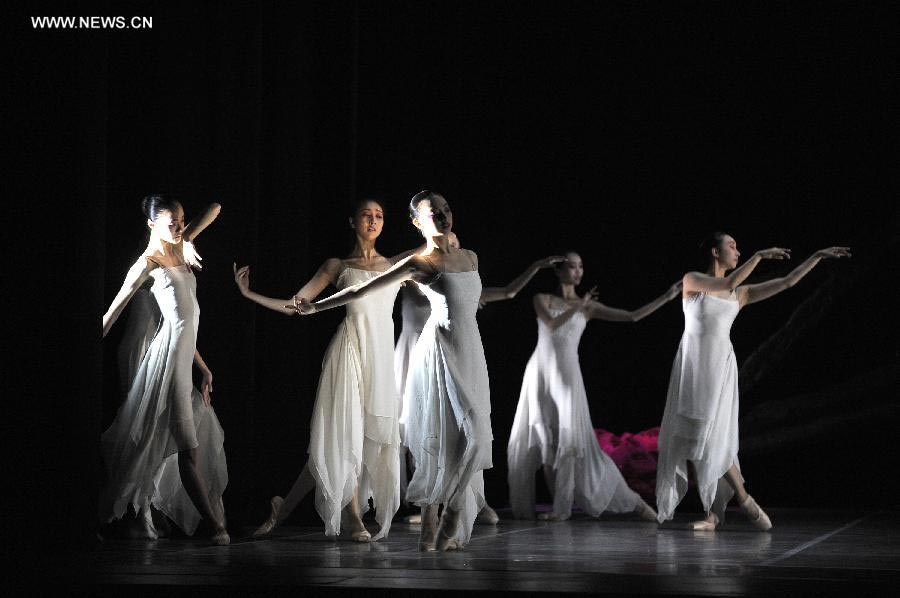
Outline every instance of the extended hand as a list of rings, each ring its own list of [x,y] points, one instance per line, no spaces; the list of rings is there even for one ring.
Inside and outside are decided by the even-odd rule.
[[[202,257],[197,253],[196,249],[192,243],[188,241],[182,241],[182,251],[185,262],[191,266],[199,270],[203,270],[201,265]]]
[[[826,259],[831,258],[851,257],[850,248],[848,247],[837,246],[819,250],[815,253],[815,257]]]
[[[539,269],[547,268],[566,260],[565,256],[558,255],[554,255],[542,259],[535,262],[534,265]]]
[[[790,259],[791,250],[786,248],[773,247],[767,249],[761,250],[756,253],[761,259],[775,259],[779,260],[784,259]]]
[[[293,308],[301,315],[311,315],[317,311],[316,306],[305,297],[294,296],[293,301]],[[285,307],[291,307],[290,305]]]
[[[246,293],[249,289],[249,266],[245,266],[237,269],[236,263],[233,263],[234,280],[242,294]]]
[[[598,299],[598,292],[596,284],[587,292],[582,296],[581,305],[580,307],[583,309],[589,307],[591,303]]]

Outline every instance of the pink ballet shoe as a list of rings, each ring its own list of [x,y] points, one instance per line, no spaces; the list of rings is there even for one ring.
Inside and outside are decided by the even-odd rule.
[[[271,512],[269,518],[264,522],[252,533],[252,537],[258,537],[269,534],[279,523],[277,519],[283,505],[283,499],[279,496],[275,496],[270,501]]]
[[[690,522],[688,527],[694,531],[715,531],[719,524],[719,519],[715,513],[710,513],[710,515],[707,519]]]
[[[404,518],[404,522],[411,525],[420,525],[422,522],[422,517],[420,513],[419,514],[409,515]]]
[[[561,521],[560,517],[557,513],[553,512],[543,512],[537,514],[537,520],[542,521]]]
[[[755,527],[761,531],[766,531],[772,529],[772,523],[768,516],[755,501],[752,496],[748,495],[746,499],[740,504],[740,509],[746,514],[748,518]]]
[[[226,530],[222,529],[214,534],[210,537],[211,542],[215,545],[222,546],[230,544],[230,537]]]
[[[435,545],[436,550],[441,551],[446,551],[461,550],[462,546],[455,538],[456,531],[458,527],[460,512],[446,507],[441,517],[436,536]]]
[[[353,542],[366,543],[371,542],[371,534],[366,530],[360,530],[362,531],[353,532],[350,537]]]
[[[476,517],[476,523],[488,525],[497,525],[499,521],[499,516],[491,507],[486,504]]]
[[[642,499],[633,512],[642,520],[650,522],[657,522],[657,512],[644,501]]]

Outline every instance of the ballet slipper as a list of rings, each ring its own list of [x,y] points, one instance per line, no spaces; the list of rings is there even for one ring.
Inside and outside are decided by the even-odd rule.
[[[355,542],[364,543],[371,542],[371,534],[366,530],[363,530],[351,533],[351,540]]]
[[[438,551],[444,551],[457,550],[461,549],[461,545],[455,538],[456,532],[459,522],[460,512],[446,507],[441,517],[440,524],[437,531],[435,546]]]
[[[270,533],[279,524],[278,519],[283,503],[282,497],[278,496],[274,496],[270,501],[270,507],[271,509],[269,518],[258,527],[252,534],[253,537],[259,537]]]
[[[371,542],[371,535],[365,527],[361,520],[356,516],[354,517],[346,508],[342,513],[342,529],[348,531],[350,538],[353,542],[366,543]]]
[[[715,531],[719,523],[719,519],[715,513],[710,513],[706,519],[695,521],[689,523],[689,528],[695,531]]]
[[[485,505],[476,517],[476,523],[488,525],[497,525],[499,521],[499,517],[495,510],[488,505],[486,503]]]
[[[747,516],[756,528],[762,531],[766,531],[772,528],[771,520],[768,516],[755,501],[752,496],[748,495],[746,499],[740,503],[740,508]]]
[[[210,538],[211,542],[215,545],[222,546],[230,544],[230,537],[226,530],[224,528],[214,533]]]
[[[409,515],[404,518],[405,523],[413,525],[420,525],[422,522],[422,517],[420,512],[419,514]]]
[[[550,511],[552,512],[543,512],[537,514],[537,520],[542,521],[560,521],[560,517],[557,513]]]
[[[642,520],[650,522],[657,522],[657,512],[644,501],[642,499],[633,512]]]

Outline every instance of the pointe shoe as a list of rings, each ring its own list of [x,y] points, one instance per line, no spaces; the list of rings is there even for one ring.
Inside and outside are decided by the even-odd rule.
[[[152,515],[149,507],[144,507],[137,517],[136,526],[133,536],[141,539],[158,540],[158,534],[156,530],[152,519]]]
[[[436,535],[435,548],[439,551],[444,551],[461,550],[461,545],[455,538],[456,531],[458,526],[460,513],[458,511],[445,507]]]
[[[211,542],[215,545],[222,546],[230,544],[230,536],[224,528],[219,531],[213,534],[210,538]]]
[[[495,510],[488,505],[486,503],[485,505],[476,517],[476,523],[488,525],[497,525],[499,521],[499,517]]]
[[[715,531],[719,523],[719,519],[715,513],[710,513],[707,519],[690,522],[688,527],[694,531]]]
[[[253,537],[259,537],[270,533],[278,524],[278,516],[283,505],[283,499],[279,496],[275,496],[270,501],[271,512],[269,518],[255,530],[252,534]]]
[[[658,520],[656,511],[645,502],[642,499],[633,512],[641,519],[650,522],[657,522]]]
[[[768,516],[755,501],[752,496],[748,495],[746,499],[739,506],[756,528],[762,531],[766,531],[772,528],[772,523]]]
[[[542,521],[560,521],[560,517],[557,513],[550,511],[552,512],[543,512],[537,514],[537,520]]]

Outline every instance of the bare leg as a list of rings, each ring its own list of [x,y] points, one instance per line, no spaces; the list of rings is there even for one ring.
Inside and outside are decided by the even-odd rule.
[[[355,492],[349,504],[344,508],[343,513],[344,525],[348,530],[353,541],[360,542],[367,542],[371,541],[371,535],[366,529],[361,519],[359,503],[357,493]]]
[[[279,495],[271,498],[270,503],[270,516],[252,533],[255,538],[269,533],[284,521],[315,486],[315,481],[309,470],[308,461],[287,495],[283,500]]]
[[[226,544],[230,541],[221,516],[215,513],[210,503],[206,486],[197,469],[196,462],[196,448],[178,452],[178,461],[180,477],[183,485],[191,500],[203,518],[211,522],[214,528],[213,541],[218,544]]]
[[[770,518],[746,491],[736,466],[732,465],[723,477],[733,489],[735,493],[735,497],[741,509],[758,529],[765,531],[772,528],[772,524]]]
[[[422,507],[422,525],[420,533],[419,548],[420,551],[432,551],[436,550],[435,545],[438,523],[438,511],[439,505],[435,504]]]

